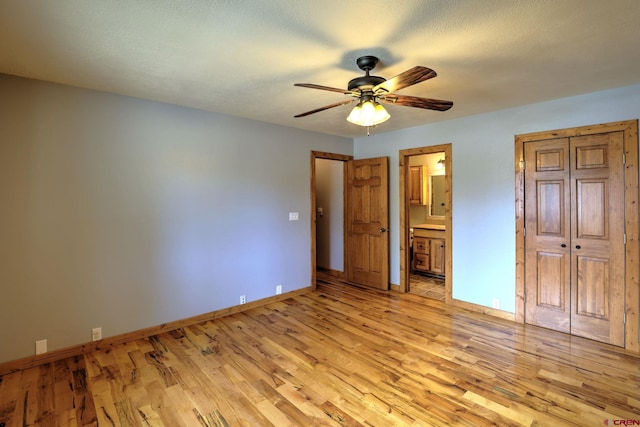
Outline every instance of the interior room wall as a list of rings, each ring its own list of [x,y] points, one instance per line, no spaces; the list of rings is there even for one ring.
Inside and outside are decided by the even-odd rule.
[[[322,214],[317,213],[316,217],[317,229],[317,249],[317,266],[323,268],[344,273],[344,161],[317,158],[316,163],[316,207],[322,209]]]
[[[0,75],[0,289],[0,362],[33,355],[36,340],[47,339],[49,351],[90,341],[92,327],[102,327],[105,338],[239,304],[240,295],[251,301],[274,295],[278,284],[286,292],[310,286],[310,150],[352,155],[352,140],[122,96]],[[300,221],[289,221],[288,212],[299,212]]]
[[[640,84],[627,87],[581,95],[484,114],[386,133],[374,132],[368,137],[357,138],[354,142],[355,158],[359,159],[383,156],[389,156],[390,200],[390,282],[399,284],[399,252],[400,244],[399,221],[399,150],[448,143],[452,143],[452,296],[456,299],[490,307],[494,298],[498,298],[504,311],[515,312],[515,195],[514,136],[518,134],[634,119],[640,118]],[[405,107],[390,107],[391,120]],[[425,115],[446,113],[424,111]],[[383,123],[378,130],[385,132]]]

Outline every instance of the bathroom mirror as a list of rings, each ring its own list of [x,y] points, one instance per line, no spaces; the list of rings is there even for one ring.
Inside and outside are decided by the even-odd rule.
[[[429,199],[429,204],[428,217],[444,217],[445,213],[445,175],[431,175],[428,177]]]

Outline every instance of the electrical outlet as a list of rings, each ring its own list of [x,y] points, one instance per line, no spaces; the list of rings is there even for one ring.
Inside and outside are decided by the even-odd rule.
[[[102,331],[101,327],[97,327],[92,329],[92,341],[97,341],[102,339]]]
[[[245,304],[246,302],[246,295],[241,295],[240,298],[240,304]]]
[[[37,355],[42,354],[47,352],[47,341],[45,338],[44,340],[40,340],[35,342],[35,354]]]
[[[500,309],[500,300],[496,298],[494,298],[492,302],[492,305],[494,309]]]
[[[277,285],[276,288],[276,295],[278,295],[282,293],[282,285]]]
[[[299,219],[299,212],[289,212],[289,221],[298,221]]]

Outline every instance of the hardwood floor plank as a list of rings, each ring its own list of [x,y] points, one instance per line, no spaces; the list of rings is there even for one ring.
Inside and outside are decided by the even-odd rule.
[[[20,389],[20,394],[18,397],[18,405],[16,409],[16,419],[23,423],[20,425],[29,425],[37,422],[37,412],[38,408],[37,403],[37,383],[42,367],[37,367],[29,372],[25,372],[21,379]]]
[[[602,426],[605,420],[640,420],[640,356],[617,347],[471,312],[416,295],[362,289],[321,274],[317,290],[235,314],[126,343],[0,377],[0,420],[6,427],[31,425],[82,426],[88,425],[115,426],[423,426],[461,425],[468,426]]]

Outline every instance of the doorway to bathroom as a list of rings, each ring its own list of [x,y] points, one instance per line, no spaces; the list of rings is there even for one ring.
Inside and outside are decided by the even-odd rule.
[[[400,258],[400,291],[413,293],[447,302],[451,302],[451,235],[451,143],[434,146],[402,150],[399,154],[400,168],[400,223],[401,227]]]

